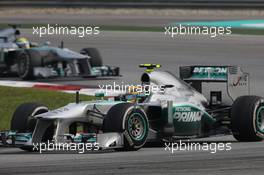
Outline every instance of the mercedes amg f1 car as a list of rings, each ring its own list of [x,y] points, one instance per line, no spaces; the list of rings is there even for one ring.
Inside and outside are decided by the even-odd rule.
[[[49,110],[46,106],[35,103],[28,103],[20,105],[14,113],[11,123],[11,131],[3,132],[1,138],[3,144],[10,145],[20,145],[22,149],[26,149],[34,144],[48,141],[56,143],[66,142],[79,140],[85,142],[97,142],[101,148],[105,149],[109,148],[127,150],[136,150],[140,148],[147,142],[151,143],[165,141],[170,141],[185,138],[207,137],[219,134],[233,134],[234,138],[240,141],[261,141],[264,137],[264,100],[262,97],[249,95],[249,74],[243,72],[240,67],[234,66],[186,66],[180,67],[180,79],[167,71],[155,70],[160,65],[150,64],[144,64],[139,66],[147,68],[141,77],[142,86],[149,88],[152,86],[161,86],[162,91],[153,91],[149,95],[137,93],[128,93],[117,96],[114,100],[104,99],[86,102],[79,102],[78,94],[75,102],[54,110]],[[78,134],[81,128],[82,135]]]
[[[63,42],[60,47],[54,47],[50,46],[48,42],[42,45],[37,44],[29,41],[25,38],[21,37],[19,39],[20,31],[14,25],[13,28],[3,29],[5,30],[0,30],[0,76],[8,76],[13,75],[18,76],[22,79],[27,80],[37,78],[60,77],[67,77],[72,76],[87,77],[110,76],[119,76],[119,67],[107,66],[103,66],[100,54],[96,48],[84,48],[78,53],[69,49],[63,47]]]

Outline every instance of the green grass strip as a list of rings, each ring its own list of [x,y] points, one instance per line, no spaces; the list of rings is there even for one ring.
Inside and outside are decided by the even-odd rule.
[[[5,130],[10,128],[10,122],[14,111],[17,107],[19,105],[23,103],[30,102],[38,102],[38,103],[46,105],[49,109],[54,109],[75,101],[75,94],[71,94],[55,91],[36,89],[28,88],[24,88],[8,87],[0,86],[0,98],[1,96],[0,103],[0,130]],[[82,95],[80,97],[82,101],[88,101],[94,99],[95,99],[95,97]]]

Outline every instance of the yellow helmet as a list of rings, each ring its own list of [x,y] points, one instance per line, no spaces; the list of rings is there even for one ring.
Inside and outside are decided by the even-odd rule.
[[[16,40],[16,44],[21,48],[28,48],[26,49],[30,48],[30,44],[29,40],[24,37],[21,37]]]
[[[127,96],[133,97],[126,100],[129,102],[130,102],[134,103],[138,101],[138,99],[137,95],[144,94],[144,89],[143,89],[144,87],[136,85],[137,86],[131,85],[133,86],[129,86],[127,89],[126,97]]]
[[[141,94],[142,92],[142,86],[137,86],[131,85],[133,86],[129,86],[127,90],[127,93],[129,94],[138,95],[136,94]]]

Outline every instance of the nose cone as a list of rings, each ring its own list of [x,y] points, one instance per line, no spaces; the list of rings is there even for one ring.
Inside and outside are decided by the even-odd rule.
[[[85,117],[86,109],[87,105],[86,104],[78,103],[80,104],[72,103],[68,105],[45,113],[38,115],[35,116],[36,119],[61,119],[78,118]]]

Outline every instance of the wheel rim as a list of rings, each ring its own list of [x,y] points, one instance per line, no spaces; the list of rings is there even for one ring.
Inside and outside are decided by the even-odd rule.
[[[19,59],[18,70],[19,68],[19,74],[22,76],[26,73],[27,69],[27,58],[23,53]]]
[[[145,137],[146,131],[146,122],[143,117],[140,113],[133,113],[133,114],[129,116],[128,121],[128,129],[129,135],[130,135],[132,139],[136,140],[140,140]]]
[[[257,130],[261,132],[262,133],[264,133],[264,106],[262,106],[257,110],[256,121]]]

